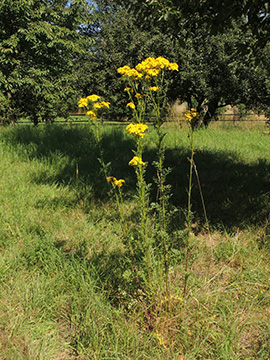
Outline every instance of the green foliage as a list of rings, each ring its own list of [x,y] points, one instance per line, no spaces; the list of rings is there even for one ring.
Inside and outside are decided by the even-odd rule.
[[[256,47],[263,48],[269,39],[270,16],[269,15],[269,3],[262,0],[255,1],[251,0],[241,1],[221,0],[213,2],[210,0],[201,1],[197,0],[190,1],[184,0],[180,2],[176,0],[162,0],[158,1],[148,0],[137,0],[128,2],[131,7],[138,15],[138,21],[149,21],[149,19],[159,23],[164,26],[172,32],[177,34],[183,25],[188,22],[195,26],[207,26],[209,35],[211,33],[223,32],[230,28],[234,21],[245,20],[242,26],[244,31],[250,29],[253,35],[256,39]]]
[[[175,75],[166,83],[169,87],[169,101],[180,99],[187,102],[189,106],[198,108],[203,116],[203,121],[206,125],[214,119],[220,108],[229,105],[234,106],[240,104],[244,104],[248,110],[269,113],[269,46],[262,50],[258,50],[256,54],[251,50],[256,42],[250,30],[243,31],[242,26],[246,22],[242,19],[237,22],[232,21],[230,28],[223,32],[217,34],[209,33],[208,23],[202,23],[196,24],[192,21],[186,21],[181,18],[176,25],[177,32],[172,37],[167,21],[161,25],[157,21],[137,19],[137,14],[130,9],[127,3],[97,1],[95,10],[91,14],[91,19],[95,19],[92,25],[85,28],[84,32],[92,42],[88,52],[78,59],[77,68],[74,75],[78,77],[78,92],[81,91],[83,96],[93,92],[103,96],[111,103],[110,114],[110,119],[125,119],[130,117],[130,111],[126,107],[129,98],[122,96],[124,85],[120,78],[116,73],[117,68],[124,65],[133,66],[148,56],[163,56],[179,64],[179,74]],[[143,2],[142,8],[149,6],[155,8],[157,1],[150,4]],[[262,60],[258,65],[258,59]]]
[[[171,40],[156,27],[145,30],[137,26],[134,15],[127,10],[124,6],[117,6],[114,1],[108,5],[106,1],[96,1],[96,10],[90,15],[93,20],[93,24],[84,30],[84,34],[88,35],[92,42],[88,52],[78,59],[77,66],[75,74],[78,78],[78,91],[82,91],[82,96],[87,96],[88,94],[95,93],[103,97],[111,103],[109,114],[110,120],[120,120],[130,117],[130,111],[125,107],[128,100],[128,96],[123,96],[124,83],[117,72],[117,68],[125,65],[134,66],[148,56],[164,56],[171,61],[175,61],[176,55]]]
[[[171,89],[170,97],[178,98],[188,103],[189,107],[195,107],[199,111],[204,124],[206,125],[215,118],[219,109],[227,105],[234,106],[240,104],[244,104],[248,110],[266,111],[269,106],[270,93],[269,90],[269,64],[265,63],[260,65],[256,65],[256,60],[251,51],[247,54],[239,53],[239,45],[244,43],[247,47],[251,46],[254,41],[250,33],[244,34],[240,29],[239,25],[235,25],[232,29],[224,34],[209,35],[206,26],[202,26],[198,28],[189,27],[188,29],[183,31],[181,35],[186,36],[185,47],[177,47],[178,60],[180,70],[174,80],[174,85]]]
[[[86,5],[85,0],[65,1],[45,1],[21,0],[15,1],[3,0],[0,5],[0,19],[1,23],[0,36],[0,90],[1,98],[6,99],[0,115],[6,121],[16,121],[17,116],[27,116],[36,124],[41,120],[52,121],[57,115],[67,115],[68,105],[68,99],[72,97],[74,79],[71,77],[72,58],[83,49],[82,37],[77,33],[82,20],[82,15]]]

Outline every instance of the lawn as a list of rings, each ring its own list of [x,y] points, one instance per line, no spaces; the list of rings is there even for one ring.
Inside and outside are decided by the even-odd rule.
[[[188,128],[171,123],[163,125],[166,130],[165,166],[171,168],[166,179],[169,185],[168,228],[172,235],[169,275],[169,291],[164,293],[161,274],[153,271],[151,292],[136,283],[136,277],[131,270],[131,260],[114,197],[101,171],[99,161],[100,153],[90,128],[86,125],[51,125],[35,127],[26,125],[4,128],[0,130],[0,212],[0,352],[2,360],[70,360],[74,359],[135,360],[249,359],[266,360],[270,358],[270,261],[270,138],[263,125],[217,123],[194,132],[194,159],[198,175],[194,172],[192,192],[193,230],[190,247],[189,260],[190,265],[187,295],[183,296],[185,254],[182,240],[185,230],[190,150]],[[135,235],[137,216],[136,180],[133,168],[127,164],[132,157],[133,141],[122,125],[106,126],[102,130],[102,153],[105,163],[110,163],[110,175],[125,179],[122,189],[124,215],[131,233]],[[147,163],[145,178],[151,185],[149,192],[149,204],[155,204],[157,189],[154,180],[157,171],[152,165],[156,155],[156,132],[151,125],[145,137],[144,159]],[[157,230],[155,226],[155,206],[149,206],[150,219],[149,232],[154,239]],[[158,250],[153,242],[153,253]],[[203,210],[202,199],[206,210],[206,215]]]

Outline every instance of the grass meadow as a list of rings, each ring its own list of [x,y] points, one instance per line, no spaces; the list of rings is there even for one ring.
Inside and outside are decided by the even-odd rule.
[[[172,252],[171,266],[169,270],[170,286],[170,298],[164,296],[157,277],[154,293],[145,301],[140,291],[132,292],[132,283],[127,273],[128,259],[122,237],[119,216],[98,162],[98,150],[89,126],[85,125],[68,126],[52,125],[7,127],[0,129],[0,360],[7,360],[119,360],[185,360],[200,359],[227,360],[270,359],[270,140],[263,123],[246,123],[235,126],[228,122],[211,124],[208,129],[197,130],[194,134],[195,153],[194,158],[199,177],[193,176],[192,207],[194,216],[190,273],[187,296],[183,298],[183,252],[181,246]],[[189,163],[189,141],[187,128],[173,123],[167,124],[165,165],[171,168],[166,180],[171,186],[170,206],[174,209],[170,218],[169,228],[180,232],[185,226]],[[133,141],[126,133],[124,126],[107,126],[103,127],[103,155],[106,162],[111,162],[112,175],[126,180],[122,188],[124,209],[130,228],[136,218],[136,181],[133,168],[127,165],[132,156]],[[144,161],[147,161],[146,181],[152,184],[149,196],[154,202],[156,191],[153,179],[156,170],[151,166],[156,154],[154,129],[150,128],[145,137]],[[206,222],[201,199],[201,186],[209,227]]]

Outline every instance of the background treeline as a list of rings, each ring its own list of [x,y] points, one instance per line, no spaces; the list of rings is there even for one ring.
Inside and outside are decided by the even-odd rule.
[[[246,109],[264,113],[270,117],[270,43],[267,37],[267,22],[260,23],[255,27],[247,26],[247,18],[254,26],[257,18],[247,17],[242,9],[235,18],[231,18],[230,23],[226,22],[226,8],[221,8],[219,16],[221,26],[215,31],[209,25],[209,18],[202,13],[203,9],[197,9],[195,0],[193,17],[188,11],[166,6],[166,1],[160,2],[165,6],[161,9],[155,8],[146,1],[143,6],[139,1],[114,1],[99,0],[92,2],[81,0],[66,1],[62,0],[43,1],[39,0],[3,0],[0,5],[0,20],[2,25],[0,31],[0,120],[2,124],[14,122],[21,117],[27,117],[35,124],[41,121],[51,122],[57,117],[68,117],[69,113],[77,110],[77,102],[79,98],[96,92],[110,102],[109,120],[121,120],[131,115],[126,107],[127,98],[123,91],[124,85],[117,71],[118,67],[125,65],[133,66],[148,56],[162,56],[179,64],[180,71],[175,73],[169,80],[169,101],[179,100],[187,102],[189,106],[196,107],[202,114],[205,125],[215,117],[219,109],[227,105],[244,105]],[[254,33],[254,29],[259,27],[260,32]]]

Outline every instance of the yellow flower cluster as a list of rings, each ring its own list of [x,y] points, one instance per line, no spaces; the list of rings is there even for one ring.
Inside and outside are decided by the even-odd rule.
[[[129,164],[130,166],[145,165],[145,161],[144,163],[141,158],[137,156],[135,156],[130,160]]]
[[[130,66],[125,66],[117,69],[118,73],[125,77],[129,77],[135,80],[136,80],[140,79],[143,75],[135,69],[128,67]]]
[[[163,68],[166,68],[170,70],[174,70],[178,71],[178,64],[174,63],[171,63],[170,61],[163,57],[159,57],[155,58],[151,57],[149,57],[135,67],[136,70],[144,74],[145,74],[146,78],[148,78],[152,76],[156,76],[160,73]]]
[[[110,103],[105,101],[100,101],[102,102],[96,102],[93,106],[94,109],[99,109],[105,107],[109,108]]]
[[[97,118],[97,110],[105,107],[109,108],[110,104],[109,102],[103,101],[98,101],[102,98],[99,95],[93,94],[91,95],[90,95],[85,98],[81,98],[78,102],[78,107],[88,107],[89,103],[94,103],[92,109],[93,110],[88,110],[86,113],[86,115],[92,118],[93,120]]]
[[[78,102],[78,107],[87,107],[88,103],[87,99],[85,98],[81,98]]]
[[[100,96],[98,95],[93,94],[88,96],[87,97],[86,99],[90,102],[95,102],[99,100],[100,98]]]
[[[192,110],[187,110],[184,112],[184,116],[186,121],[190,122],[195,118],[199,118],[199,112],[195,111],[197,110],[193,108],[190,109]]]
[[[138,124],[130,124],[126,126],[126,130],[127,130],[129,134],[133,134],[139,136],[137,137],[143,138],[145,136],[145,132],[148,128],[148,126],[144,124],[140,123]]]
[[[129,102],[126,106],[126,107],[130,107],[131,109],[135,109],[135,104],[133,102]]]
[[[92,119],[96,119],[97,115],[96,112],[95,112],[91,110],[90,110],[86,112],[86,115],[92,118]]]
[[[115,177],[111,176],[109,177],[107,177],[107,182],[112,182],[115,186],[120,187],[126,182],[124,181],[126,180],[122,179],[117,180]]]
[[[163,68],[167,68],[169,70],[173,70],[177,71],[179,70],[178,65],[177,63],[172,63],[168,60],[163,57],[159,57],[155,58],[153,57],[149,57],[142,62],[136,65],[134,69],[129,67],[130,66],[124,66],[117,69],[118,73],[125,77],[129,77],[136,80],[142,78],[144,75],[146,79],[149,79],[156,76],[161,72]]]
[[[100,98],[100,96],[93,94],[94,95],[90,95],[85,98],[81,98],[78,102],[78,106],[81,107],[87,107],[90,101],[91,102],[95,102],[99,100]]]
[[[151,87],[148,89],[151,91],[155,91],[155,92],[159,90],[159,87],[155,86]]]

